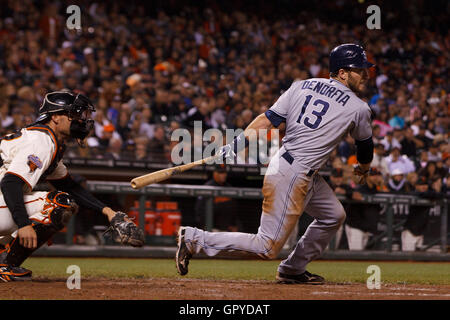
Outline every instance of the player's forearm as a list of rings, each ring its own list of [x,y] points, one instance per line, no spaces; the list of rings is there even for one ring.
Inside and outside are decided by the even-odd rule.
[[[265,115],[266,114],[262,114],[257,117],[249,124],[245,130],[236,137],[234,139],[230,144],[224,146],[225,150],[232,150],[233,153],[236,154],[241,151],[248,147],[251,141],[258,139],[261,129],[269,129],[273,127],[272,123],[269,120]],[[226,153],[227,151],[223,151]]]
[[[14,175],[7,173],[2,180],[0,185],[3,196],[6,204],[11,213],[13,219],[17,226],[20,228],[31,224],[25,206],[24,202],[23,187],[25,183],[18,177]]]
[[[261,129],[269,130],[269,129],[273,128],[273,124],[271,122],[264,113],[256,117],[247,127],[244,132],[245,135],[247,139],[251,139],[254,137],[256,132],[256,137],[258,137]]]
[[[107,216],[109,222],[113,218],[116,213],[115,211],[108,207],[104,207],[106,208],[103,208],[102,213]]]
[[[370,165],[373,159],[373,154],[374,146],[373,141],[371,136],[370,138],[361,141],[355,140],[356,148],[356,154],[357,160],[360,165],[361,169],[366,169],[366,170],[370,169]]]
[[[65,177],[67,178],[56,180],[51,180],[50,183],[57,189],[69,193],[75,200],[77,204],[86,208],[94,210],[98,212],[104,213],[103,211],[107,206],[102,202],[93,196],[92,194],[77,183],[69,176]]]

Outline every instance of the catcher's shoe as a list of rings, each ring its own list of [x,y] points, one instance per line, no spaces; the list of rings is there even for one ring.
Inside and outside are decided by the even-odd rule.
[[[192,256],[192,254],[189,250],[186,244],[184,239],[185,233],[185,227],[180,227],[178,231],[177,238],[177,248],[175,260],[176,260],[176,267],[179,274],[183,276],[187,274],[188,272],[188,267],[189,261]]]
[[[5,264],[1,264],[0,267],[0,280],[5,281],[3,282],[18,281],[30,281],[32,277],[32,271],[21,267],[17,267],[11,266]]]
[[[278,272],[276,278],[278,281],[278,283],[289,284],[303,284],[320,285],[325,283],[325,279],[319,275],[313,274],[307,271],[303,273],[298,275],[291,275]]]

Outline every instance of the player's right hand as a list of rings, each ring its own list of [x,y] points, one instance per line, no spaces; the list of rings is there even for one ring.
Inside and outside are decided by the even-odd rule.
[[[234,149],[234,145],[232,144],[228,144],[221,147],[218,152],[218,155],[222,156],[224,161],[227,159],[234,159],[236,156],[236,154],[233,149]]]
[[[18,229],[18,235],[20,242],[20,243],[23,247],[31,249],[35,249],[37,246],[37,235],[32,225],[28,225]]]
[[[366,183],[366,179],[368,175],[369,171],[368,169],[366,170],[359,165],[355,165],[354,167],[353,174],[355,175],[356,181],[358,184],[362,185]]]

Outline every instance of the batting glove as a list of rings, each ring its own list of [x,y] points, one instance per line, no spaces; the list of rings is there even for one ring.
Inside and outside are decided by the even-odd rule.
[[[223,157],[224,163],[226,159],[235,159],[237,155],[237,153],[245,149],[249,144],[248,140],[245,136],[243,131],[242,133],[235,138],[232,143],[223,146],[219,149],[218,154],[219,155]]]
[[[355,165],[354,167],[353,174],[356,176],[357,180],[356,182],[361,185],[365,184],[366,183],[366,179],[369,173],[369,170],[364,170],[359,166],[361,165]]]

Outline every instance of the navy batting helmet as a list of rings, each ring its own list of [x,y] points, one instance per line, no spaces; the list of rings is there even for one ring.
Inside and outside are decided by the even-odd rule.
[[[354,44],[343,44],[336,47],[330,52],[329,61],[329,70],[332,74],[342,68],[369,68],[375,65],[367,60],[366,54],[364,50],[360,45]]]

